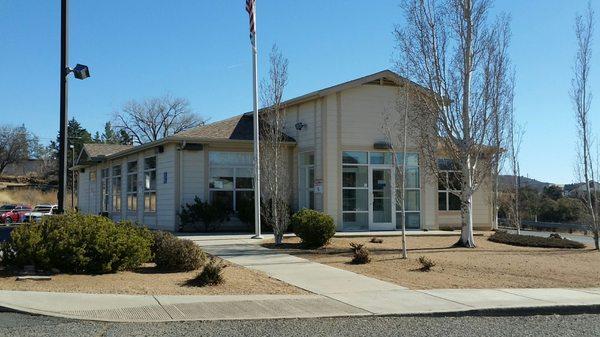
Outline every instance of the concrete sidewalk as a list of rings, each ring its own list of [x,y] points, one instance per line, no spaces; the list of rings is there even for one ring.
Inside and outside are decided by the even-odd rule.
[[[600,288],[590,289],[448,289],[416,291],[403,290],[366,291],[353,294],[345,293],[334,293],[327,295],[234,295],[208,296],[155,296],[133,295],[111,295],[14,291],[0,291],[0,310],[8,310],[66,318],[120,322],[155,322],[211,320],[270,319],[360,316],[381,315],[458,314],[469,315],[480,314],[490,311],[500,311],[504,314],[513,312],[520,314],[546,312],[550,313],[577,312],[598,312],[600,305]]]

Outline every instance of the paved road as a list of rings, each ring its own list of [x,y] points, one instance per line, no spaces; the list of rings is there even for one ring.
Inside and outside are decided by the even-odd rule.
[[[594,242],[593,238],[590,236],[578,235],[563,233],[558,233],[562,236],[569,239],[589,245],[593,246]],[[539,236],[543,237],[547,237],[552,233],[550,232],[533,231],[527,230],[522,230],[521,233],[525,235]],[[516,233],[516,230],[509,230],[508,232],[512,233]]]
[[[77,321],[12,313],[0,313],[0,336],[50,336],[54,337],[89,336],[104,336],[108,337],[125,336],[291,336],[420,336],[426,337],[437,336],[492,336],[496,337],[539,336],[549,337],[554,336],[600,336],[600,315],[593,314],[587,315],[548,316],[488,317],[378,317],[356,318],[308,319],[253,321],[185,322],[167,323],[145,323],[141,324]]]

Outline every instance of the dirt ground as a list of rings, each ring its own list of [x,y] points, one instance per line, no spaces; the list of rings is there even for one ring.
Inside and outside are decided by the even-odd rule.
[[[263,273],[253,271],[228,262],[223,272],[225,283],[216,286],[198,287],[188,286],[184,283],[197,275],[199,271],[179,273],[159,273],[151,263],[135,271],[119,272],[114,274],[94,275],[76,275],[64,274],[54,275],[50,281],[16,281],[16,276],[0,272],[0,290],[7,290],[48,291],[53,292],[72,292],[110,294],[163,295],[217,295],[270,294],[305,294],[305,291],[272,278]]]
[[[492,233],[482,233],[485,235],[475,237],[477,248],[471,249],[451,247],[459,237],[407,237],[408,259],[403,261],[400,254],[401,237],[382,237],[383,244],[369,243],[370,238],[334,238],[328,247],[315,250],[305,250],[299,249],[297,238],[285,238],[283,251],[321,263],[348,270],[415,289],[454,288],[538,288],[565,287],[600,287],[600,254],[589,247],[585,249],[555,249],[518,247],[491,242],[486,239]],[[349,242],[364,243],[371,252],[372,262],[364,265],[349,264],[352,254],[349,248]],[[419,256],[426,256],[434,260],[437,264],[430,272],[421,272],[418,260]],[[267,244],[268,248],[273,248],[273,244]]]

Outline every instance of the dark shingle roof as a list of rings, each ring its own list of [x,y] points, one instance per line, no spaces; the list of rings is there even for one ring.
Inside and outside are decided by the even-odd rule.
[[[206,125],[197,127],[174,134],[179,139],[189,138],[191,139],[198,138],[210,140],[253,140],[253,116],[244,114]],[[283,133],[282,134],[282,140],[290,142],[296,142],[293,138]]]

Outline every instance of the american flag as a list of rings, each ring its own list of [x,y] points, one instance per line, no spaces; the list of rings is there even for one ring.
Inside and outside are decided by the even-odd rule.
[[[246,11],[247,11],[249,15],[250,35],[250,39],[253,46],[255,46],[255,33],[256,35],[255,26],[255,0],[246,0]]]

